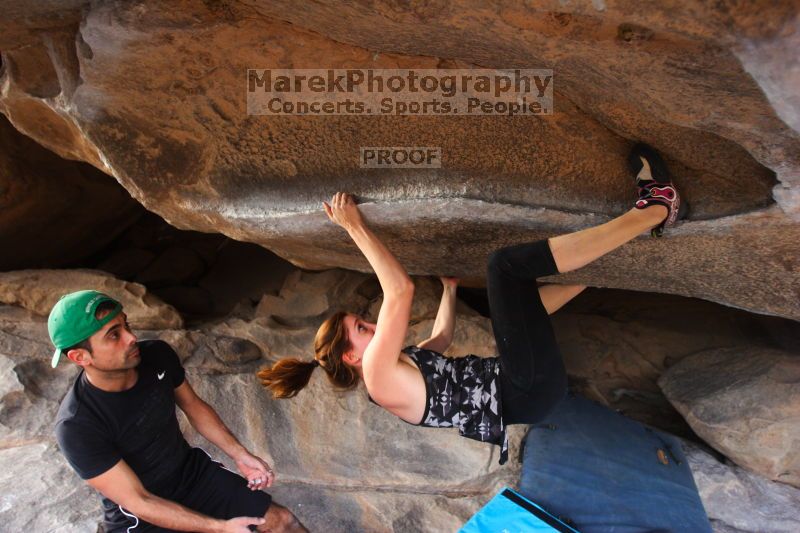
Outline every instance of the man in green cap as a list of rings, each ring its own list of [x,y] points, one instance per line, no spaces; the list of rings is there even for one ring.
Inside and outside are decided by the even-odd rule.
[[[78,475],[103,495],[105,533],[171,532],[179,531],[247,533],[253,525],[257,531],[307,532],[287,508],[274,503],[262,489],[272,484],[275,476],[268,464],[245,449],[231,433],[213,409],[196,395],[186,379],[184,370],[175,351],[163,340],[137,341],[119,302],[97,291],[86,290],[72,293],[61,298],[52,309],[48,321],[48,330],[56,350],[51,361],[54,368],[63,355],[82,369],[61,404],[54,427],[61,451]],[[193,427],[234,461],[242,476],[227,470],[198,448],[191,448],[180,431],[175,410],[177,403]]]

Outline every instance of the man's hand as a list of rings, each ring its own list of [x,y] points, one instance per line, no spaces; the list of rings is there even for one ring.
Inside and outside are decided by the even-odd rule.
[[[203,436],[221,449],[234,460],[239,470],[248,481],[248,487],[252,490],[260,490],[271,485],[275,475],[267,463],[249,453],[232,434],[212,408],[195,394],[188,381],[184,380],[182,384],[175,389],[176,404],[183,410],[192,426]]]
[[[254,525],[257,526],[265,523],[265,518],[245,517],[238,517],[229,520],[223,523],[223,527],[220,531],[223,533],[251,533],[250,525]]]
[[[248,487],[252,490],[260,490],[266,487],[270,487],[274,481],[275,475],[270,466],[265,461],[247,452],[245,452],[235,458],[236,466],[244,477],[248,480]]]

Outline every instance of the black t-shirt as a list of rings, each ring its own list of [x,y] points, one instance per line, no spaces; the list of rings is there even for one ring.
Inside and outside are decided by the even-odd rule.
[[[177,476],[190,448],[180,431],[176,415],[174,389],[184,382],[185,372],[175,351],[165,342],[157,340],[139,342],[141,361],[137,367],[138,377],[134,387],[120,392],[105,392],[89,383],[84,372],[80,373],[71,389],[63,399],[56,420],[55,432],[59,446],[69,463],[82,479],[90,479],[105,472],[123,459],[139,478],[146,489],[155,492],[157,487],[165,487]],[[104,498],[103,504],[107,509],[116,504]]]

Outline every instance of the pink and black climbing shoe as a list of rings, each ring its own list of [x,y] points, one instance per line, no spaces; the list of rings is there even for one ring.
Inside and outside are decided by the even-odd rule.
[[[638,199],[635,204],[636,209],[643,209],[656,204],[665,206],[668,210],[668,215],[663,222],[651,230],[651,236],[656,237],[662,237],[664,228],[673,226],[677,220],[682,219],[686,211],[686,203],[681,201],[680,195],[672,182],[666,165],[660,155],[651,147],[642,143],[638,143],[633,148],[628,158],[629,169],[637,178]],[[644,158],[649,163],[652,179],[641,179],[639,174],[643,166],[640,157]]]

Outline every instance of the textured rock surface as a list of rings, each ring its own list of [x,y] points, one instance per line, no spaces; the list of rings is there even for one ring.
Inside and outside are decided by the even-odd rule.
[[[413,519],[406,516],[413,508],[413,494],[430,494],[443,503],[454,497],[452,504],[433,511],[434,522],[447,519],[445,530],[456,529],[471,513],[463,498],[470,497],[473,504],[502,484],[514,483],[519,469],[512,450],[510,463],[503,467],[498,466],[498,448],[458,437],[456,430],[432,430],[398,422],[397,418],[369,403],[363,389],[347,393],[335,393],[322,372],[315,372],[307,389],[291,400],[270,400],[269,393],[260,386],[253,372],[207,376],[209,365],[196,366],[191,358],[185,361],[191,375],[203,375],[197,389],[231,421],[237,434],[247,435],[259,449],[268,450],[289,489],[290,501],[308,501],[297,497],[304,486],[337,507],[328,514],[313,506],[305,510],[317,530],[332,521],[347,530],[346,524],[354,519],[348,509],[357,504],[364,516],[359,521],[365,530],[389,531],[391,522]],[[358,273],[334,270],[320,273],[293,272],[286,279],[278,296],[265,296],[255,310],[252,320],[234,318],[209,326],[206,331],[216,337],[247,339],[264,353],[266,362],[289,356],[311,359],[314,335],[322,317],[337,307],[375,317],[381,297],[374,277]],[[441,291],[437,280],[420,279],[407,343],[421,342],[429,335]],[[456,332],[452,352],[471,346],[476,354],[494,354],[493,340],[486,319],[460,304],[468,318]],[[512,449],[518,447],[524,428],[512,428]],[[394,498],[398,498],[397,509],[382,517]],[[459,454],[452,454],[452,447],[458,443]]]
[[[453,431],[419,428],[405,424],[368,402],[363,391],[342,395],[335,394],[323,376],[315,375],[309,388],[292,401],[272,401],[260,387],[253,373],[200,377],[190,370],[188,377],[196,382],[198,393],[215,406],[236,434],[269,457],[278,472],[279,485],[274,495],[279,502],[289,505],[313,531],[392,531],[391,522],[424,523],[429,519],[440,527],[423,528],[401,527],[395,531],[454,531],[503,485],[514,484],[519,474],[519,464],[512,459],[503,468],[497,464],[497,449],[461,438]],[[522,426],[514,428],[514,441],[518,443],[524,431]],[[187,433],[193,442],[206,444],[192,432]],[[452,453],[455,445],[460,453]]]
[[[52,352],[44,319],[18,307],[0,305],[0,523],[3,531],[49,531],[61,533],[96,531],[99,507],[92,490],[79,480],[58,451],[52,432],[52,423],[60,401],[77,372],[73,365],[61,365],[56,369],[51,369],[49,363]]]
[[[341,188],[361,195],[367,217],[413,273],[456,274],[480,285],[488,253],[499,245],[550,235],[601,222],[630,207],[633,190],[622,162],[632,140],[644,139],[663,151],[691,208],[690,220],[658,244],[644,240],[584,270],[581,278],[594,285],[689,295],[765,313],[799,319],[800,195],[800,148],[794,115],[798,6],[790,0],[759,6],[669,1],[645,8],[629,1],[581,3],[538,1],[515,7],[477,1],[369,4],[341,1],[306,3],[236,1],[213,3],[194,0],[174,9],[156,2],[81,4],[11,7],[0,27],[12,29],[2,37],[4,73],[0,79],[0,109],[17,128],[63,156],[87,161],[117,178],[136,199],[174,224],[260,244],[301,266],[367,268],[344,233],[328,224],[319,202]],[[250,117],[245,113],[242,74],[246,68],[389,67],[551,67],[555,74],[556,114],[544,118],[463,117]],[[357,167],[359,146],[441,146],[443,169],[375,172]],[[669,267],[652,276],[655,263]]]
[[[0,273],[0,302],[17,305],[30,310],[39,315],[46,317],[61,295],[78,290],[92,289],[107,293],[121,302],[132,325],[137,328],[170,328],[181,327],[182,319],[175,309],[148,293],[144,285],[121,281],[101,271],[81,270],[23,270],[10,272]]]
[[[800,487],[800,376],[800,358],[796,352],[790,353],[768,349],[742,346],[705,351],[686,358],[668,370],[659,380],[659,384],[667,397],[699,436],[735,462],[771,479]]]
[[[791,486],[767,480],[753,473],[720,460],[700,446],[684,441],[684,450],[705,508],[715,533],[757,532],[762,533],[788,533],[800,530],[800,490]]]
[[[12,532],[91,533],[97,530],[99,503],[92,489],[83,483],[64,460],[53,439],[45,441],[9,448],[0,449],[0,463],[3,467],[0,471],[0,519],[4,531]]]

